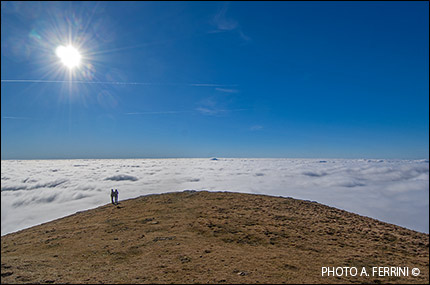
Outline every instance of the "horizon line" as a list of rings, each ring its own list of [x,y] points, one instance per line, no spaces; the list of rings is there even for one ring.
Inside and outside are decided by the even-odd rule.
[[[20,158],[22,159],[16,158],[1,158],[1,160],[117,160],[140,159],[214,159],[212,158],[221,159],[303,159],[326,160],[423,160],[428,162],[429,158],[383,158],[381,157],[377,158],[373,157],[373,158],[368,157],[354,158],[334,157],[330,158],[326,157],[233,157],[211,156],[205,157],[140,157],[132,158],[128,157],[118,158],[61,158]]]

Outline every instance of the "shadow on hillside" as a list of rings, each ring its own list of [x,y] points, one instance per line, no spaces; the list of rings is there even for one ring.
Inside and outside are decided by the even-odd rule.
[[[118,203],[114,205],[115,207],[119,209],[124,208],[124,206],[119,205],[122,204],[118,202]]]

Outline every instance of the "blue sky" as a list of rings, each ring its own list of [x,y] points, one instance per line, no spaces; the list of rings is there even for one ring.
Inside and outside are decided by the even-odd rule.
[[[429,157],[429,2],[84,2],[6,2],[1,3],[1,159],[203,157],[397,158],[419,159]],[[70,70],[61,63],[55,53],[57,46],[72,43],[83,55],[79,67]]]

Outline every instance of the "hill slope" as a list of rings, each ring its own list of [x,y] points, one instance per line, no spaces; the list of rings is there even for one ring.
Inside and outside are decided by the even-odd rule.
[[[429,236],[424,234],[312,202],[287,198],[225,192],[180,192],[145,196],[123,201],[116,207],[110,204],[76,214],[1,237],[1,283],[7,283],[231,283],[425,283],[429,283]],[[360,270],[364,266],[370,276],[321,277],[322,266],[354,266]],[[372,276],[372,266],[409,266],[409,277]],[[411,276],[411,270],[414,266],[422,270],[418,277]]]

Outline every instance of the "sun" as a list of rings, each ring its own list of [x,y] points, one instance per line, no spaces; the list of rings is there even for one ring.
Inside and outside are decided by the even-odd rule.
[[[74,47],[70,45],[66,47],[64,46],[58,46],[56,49],[56,54],[60,59],[61,61],[67,68],[72,69],[79,66],[81,60],[81,56],[78,50]]]

